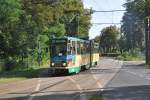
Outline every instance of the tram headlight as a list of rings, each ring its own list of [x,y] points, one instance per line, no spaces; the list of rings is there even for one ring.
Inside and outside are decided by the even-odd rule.
[[[63,66],[66,66],[68,64],[64,63],[63,62]]]
[[[54,66],[55,64],[56,63],[51,63],[51,66]]]

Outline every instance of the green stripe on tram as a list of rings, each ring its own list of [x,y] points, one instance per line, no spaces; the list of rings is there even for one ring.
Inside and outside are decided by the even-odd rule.
[[[75,68],[70,68],[68,69],[69,73],[79,73],[81,69],[80,67],[73,67]]]

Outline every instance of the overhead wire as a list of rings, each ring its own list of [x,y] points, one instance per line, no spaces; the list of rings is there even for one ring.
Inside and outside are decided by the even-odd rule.
[[[98,8],[102,10],[103,10],[105,9],[101,8],[101,4],[100,6],[99,4],[96,0],[92,0],[97,6],[98,4]],[[104,17],[105,16],[109,16],[107,15],[105,15],[107,14],[103,12]]]

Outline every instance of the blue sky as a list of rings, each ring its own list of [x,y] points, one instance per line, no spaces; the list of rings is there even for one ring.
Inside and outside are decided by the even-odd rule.
[[[92,8],[94,10],[104,11],[107,10],[122,10],[126,9],[122,6],[125,2],[125,0],[83,0],[85,8]],[[115,23],[121,23],[119,22],[123,19],[122,18],[124,12],[113,12],[115,13],[108,12],[110,13],[106,12],[108,13],[95,13],[92,15],[92,19],[91,22],[94,23],[110,23],[114,22]],[[107,26],[110,26],[108,25],[92,25],[91,30],[90,28],[89,34],[90,38],[94,38],[96,36],[100,34],[101,29]],[[120,25],[116,25],[119,27],[120,27]]]

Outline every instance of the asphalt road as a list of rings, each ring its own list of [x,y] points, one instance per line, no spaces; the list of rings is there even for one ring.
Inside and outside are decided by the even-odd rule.
[[[146,68],[141,65],[145,62],[124,62],[111,59],[107,58],[102,58],[104,59],[101,59],[97,66],[83,72],[78,73],[80,74],[61,76],[63,75],[53,77],[49,76],[47,70],[43,71],[39,76],[39,77],[26,80],[18,82],[0,85],[0,100],[90,100],[91,96],[96,95],[101,95],[103,96],[103,100],[150,100],[150,69]]]
[[[112,80],[107,83],[107,85],[105,85],[105,89],[102,93],[104,100],[150,100],[150,69],[149,69],[143,66],[144,62],[131,61],[129,62],[124,62],[123,66],[119,72],[114,76]]]
[[[48,71],[47,70],[43,71],[39,77],[22,81],[18,82],[0,85],[0,100],[87,100],[92,97],[91,96],[95,95],[99,95],[104,90],[103,88],[116,74],[120,70],[122,63],[121,61],[117,61],[112,59],[101,59],[97,66],[88,70],[79,73],[79,74],[63,76],[58,76],[52,77],[48,75]]]

